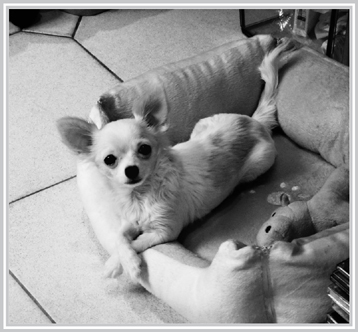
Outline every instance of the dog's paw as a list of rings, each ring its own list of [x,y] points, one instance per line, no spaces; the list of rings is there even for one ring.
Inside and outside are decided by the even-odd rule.
[[[245,246],[247,246],[246,245],[238,241],[231,240],[227,240],[221,244],[218,251],[222,254],[228,254],[236,251]]]
[[[239,270],[244,268],[250,264],[252,258],[256,257],[256,250],[252,246],[248,246],[243,243],[239,241],[233,240],[229,240],[222,243],[219,248],[217,253],[213,259],[209,269],[214,273],[217,273],[217,275],[226,276],[237,273]]]
[[[118,256],[117,255],[113,255],[106,261],[105,265],[105,269],[103,275],[106,278],[115,278],[119,276],[123,273],[123,269],[120,261]]]
[[[141,258],[137,255],[133,255],[132,257],[124,262],[123,263],[123,267],[124,273],[128,275],[131,279],[132,281],[137,282],[140,277],[141,271],[141,262],[142,264]]]

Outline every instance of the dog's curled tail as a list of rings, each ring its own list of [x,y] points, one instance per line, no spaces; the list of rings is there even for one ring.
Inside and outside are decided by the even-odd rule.
[[[262,80],[265,82],[265,87],[263,91],[257,108],[252,117],[264,125],[264,126],[271,131],[278,123],[276,113],[276,100],[278,81],[278,72],[280,65],[280,59],[283,52],[295,50],[295,44],[290,38],[283,38],[278,41],[278,45],[265,56],[259,68]]]

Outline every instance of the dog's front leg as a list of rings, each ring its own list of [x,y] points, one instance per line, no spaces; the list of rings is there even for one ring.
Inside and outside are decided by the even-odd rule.
[[[123,225],[117,235],[116,244],[116,249],[114,252],[105,264],[105,269],[104,276],[113,278],[118,276],[124,272],[128,274],[132,280],[137,280],[140,273],[140,269],[141,261],[140,257],[137,255],[136,250],[132,248],[131,241],[138,235],[139,229],[128,223],[124,221]]]
[[[78,186],[85,209],[98,240],[108,253],[110,257],[106,263],[104,275],[108,277],[115,277],[121,274],[125,269],[131,276],[136,276],[140,268],[140,259],[134,250],[132,249],[130,244],[133,238],[137,237],[139,233],[137,227],[124,220],[118,215],[116,203],[113,199],[113,193],[108,186],[106,179],[99,171],[97,166],[93,162],[86,160],[79,160],[77,167],[77,176]]]
[[[137,237],[139,231],[127,226],[128,228],[120,232],[117,237],[117,248],[115,251],[107,261],[105,265],[105,271],[104,276],[114,278],[118,276],[124,272],[128,274],[133,281],[137,282],[141,271],[140,264],[141,266],[141,260],[137,253],[140,253],[153,246],[159,244],[174,240],[179,234],[179,232],[174,232],[168,229],[154,229],[144,232]],[[135,241],[131,239],[136,238]]]

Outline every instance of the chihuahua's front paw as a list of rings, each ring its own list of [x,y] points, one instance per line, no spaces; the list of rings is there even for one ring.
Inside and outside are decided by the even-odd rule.
[[[137,282],[140,276],[141,272],[141,259],[138,255],[132,256],[132,257],[124,262],[123,263],[123,269],[126,274],[130,277],[132,281]]]
[[[122,274],[123,273],[123,269],[119,258],[118,255],[112,255],[107,261],[105,264],[105,269],[103,274],[105,278],[115,278]]]
[[[141,270],[141,258],[134,252],[130,252],[125,256],[121,257],[117,254],[113,254],[107,261],[105,265],[104,277],[109,278],[115,278],[121,275],[123,272],[129,276],[133,280],[131,281],[137,282],[140,276]]]

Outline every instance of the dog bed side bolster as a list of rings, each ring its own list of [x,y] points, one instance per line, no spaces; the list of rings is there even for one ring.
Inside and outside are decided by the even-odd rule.
[[[256,108],[262,91],[262,83],[258,69],[266,52],[276,44],[275,39],[268,35],[246,39],[242,39],[228,43],[214,49],[186,59],[154,69],[127,81],[111,89],[100,97],[101,103],[106,106],[104,111],[111,115],[111,121],[116,119],[112,116],[118,113],[118,119],[138,105],[138,99],[145,105],[145,98],[159,98],[168,111],[169,135],[173,144],[187,140],[196,122],[202,118],[218,113],[238,113],[251,115]]]

